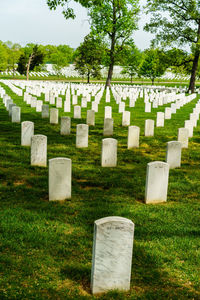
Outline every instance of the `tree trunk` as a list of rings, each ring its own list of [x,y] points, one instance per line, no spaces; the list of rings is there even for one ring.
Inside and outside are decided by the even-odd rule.
[[[190,79],[189,90],[190,91],[193,93],[194,93],[195,87],[196,74],[198,66],[198,65],[200,54],[199,52],[196,52],[193,62],[191,77]]]
[[[154,82],[155,78],[150,79],[152,80],[152,85],[154,85]]]
[[[111,37],[111,42],[110,57],[110,61],[108,74],[106,82],[105,88],[110,87],[110,84],[112,79],[113,71],[115,60],[115,53],[114,55],[116,40],[116,8],[113,0],[113,31]]]
[[[131,74],[131,83],[133,83],[133,76]]]
[[[195,87],[196,74],[198,66],[199,59],[200,55],[200,53],[199,49],[196,49],[194,58],[193,63],[191,75],[189,86],[189,92],[190,90],[193,94],[194,93]],[[200,22],[199,22],[197,34],[197,46],[198,48],[198,44],[200,40]]]
[[[87,77],[87,82],[89,85],[90,81],[90,72],[88,72]]]
[[[26,77],[27,82],[29,79],[29,71],[31,62],[33,58],[34,54],[32,53],[29,58],[27,66]]]

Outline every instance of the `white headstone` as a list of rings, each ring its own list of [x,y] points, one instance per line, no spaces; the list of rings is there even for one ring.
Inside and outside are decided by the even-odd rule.
[[[84,148],[88,147],[88,138],[89,126],[85,124],[78,124],[76,128],[77,128],[76,131],[76,147],[79,148]]]
[[[102,147],[101,162],[101,166],[104,167],[116,167],[117,165],[117,145],[118,143],[116,139],[110,138],[106,138],[102,140]]]
[[[34,134],[34,123],[29,121],[25,121],[21,123],[21,145],[24,146],[31,146],[31,139]]]
[[[72,166],[71,159],[65,158],[55,158],[49,160],[49,201],[60,201],[71,198],[71,182]]]
[[[61,121],[60,134],[63,135],[70,135],[71,127],[71,118],[69,117],[63,116],[65,117],[61,117]]]
[[[93,250],[92,261],[91,284],[92,294],[97,294],[107,292],[115,289],[123,291],[128,291],[130,288],[131,271],[132,261],[132,256],[134,236],[134,225],[132,221],[128,219],[120,217],[107,217],[95,221],[94,227]]]
[[[81,119],[81,107],[77,105],[78,106],[74,106],[74,118],[77,119]]]
[[[166,162],[169,164],[169,168],[172,169],[176,168],[181,166],[181,155],[182,143],[177,141],[169,141],[171,142],[167,142],[166,158]]]
[[[147,164],[146,186],[145,193],[145,203],[149,204],[150,203],[157,203],[166,202],[167,200],[168,181],[169,171],[169,165],[170,164],[159,161],[155,161]]]
[[[57,108],[51,108],[50,111],[50,124],[58,124],[58,116],[59,112]]]
[[[15,123],[20,123],[21,121],[21,108],[17,106],[13,106],[12,109],[12,122]]]
[[[137,148],[139,147],[139,142],[140,132],[140,128],[136,126],[129,126],[128,129],[128,149]]]
[[[42,105],[42,118],[49,118],[49,105]]]
[[[105,106],[105,119],[110,118],[111,120],[112,116],[112,107],[110,106]]]
[[[182,143],[182,148],[188,148],[188,142],[189,134],[189,130],[186,128],[179,128],[178,131],[178,141]]]
[[[129,126],[130,124],[130,117],[131,115],[129,111],[124,111],[122,114],[122,126]]]
[[[34,166],[41,166],[46,167],[47,163],[47,136],[41,135],[33,135],[31,139],[31,165]]]
[[[146,121],[145,119],[145,136],[154,136],[154,122],[155,124],[154,120],[147,119]]]
[[[87,122],[86,120],[87,125],[91,126],[95,126],[95,111],[91,110],[87,110]]]
[[[157,112],[157,117],[156,126],[159,127],[164,127],[164,118],[165,114],[162,112]]]
[[[113,134],[113,119],[105,118],[104,121],[104,128],[103,135],[106,136],[112,136]]]

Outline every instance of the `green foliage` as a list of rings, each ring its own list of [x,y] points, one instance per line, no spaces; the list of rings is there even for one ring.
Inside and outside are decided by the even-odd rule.
[[[34,70],[35,67],[38,66],[43,63],[44,59],[44,54],[38,45],[31,44],[27,44],[27,45],[24,49],[23,48],[24,52],[20,57],[18,63],[17,71],[21,74],[23,74],[25,75],[27,71],[27,66],[30,59],[30,66],[29,70],[31,71]]]
[[[156,34],[155,40],[163,44],[171,46],[173,44],[181,46],[189,43],[191,46],[195,44],[199,45],[199,35],[198,30],[200,18],[199,4],[199,0],[175,0],[159,0],[155,1],[147,0],[147,12],[151,13],[152,17],[149,24],[148,23],[145,27],[146,30]],[[165,15],[167,11],[167,16]]]
[[[145,27],[146,30],[156,35],[153,43],[160,43],[166,46],[172,46],[176,45],[181,46],[189,45],[194,55],[193,60],[191,71],[191,77],[189,89],[194,91],[195,84],[195,80],[200,54],[200,0],[157,0],[155,1],[147,0],[147,12],[151,13],[152,17],[149,24],[148,23]]]
[[[8,54],[6,46],[0,41],[0,72],[3,71],[5,71],[7,69],[8,65]]]
[[[62,7],[62,12],[65,18],[68,19],[70,18],[75,19],[75,17],[76,17],[73,9],[69,6],[70,2],[70,0],[46,0],[48,5],[51,10],[53,9],[55,10],[58,6]],[[74,0],[74,1],[79,3],[83,6],[85,7],[89,7],[93,5],[99,4],[99,3],[104,0]]]
[[[147,49],[144,54],[144,58],[140,68],[140,74],[145,77],[150,78],[152,81],[152,85],[154,82],[155,78],[159,77],[163,75],[167,67],[165,59],[165,55],[161,50],[157,49]]]
[[[101,66],[105,52],[105,46],[102,42],[102,41],[101,37],[97,37],[92,35],[88,35],[84,38],[84,42],[77,48],[75,56],[75,68],[82,76],[86,75],[88,79],[88,84],[90,80],[90,75],[99,79],[101,76]]]
[[[122,73],[122,74],[126,74],[130,76],[131,78],[131,83],[132,81],[132,77],[136,75],[136,76],[140,77],[140,67],[142,60],[143,56],[142,51],[140,51],[132,42],[132,44],[125,47],[123,52],[122,55],[123,61],[122,59],[122,64],[124,67]]]
[[[107,81],[106,85],[110,85],[110,82],[112,78],[113,68],[116,63],[120,61],[120,56],[126,44],[130,43],[130,39],[133,31],[137,29],[138,14],[139,10],[138,4],[138,0],[107,0],[95,6],[92,6],[89,10],[89,15],[91,18],[91,28],[92,32],[96,35],[101,35],[104,39],[105,43],[109,44],[108,60],[109,68]]]
[[[57,74],[58,75],[60,75],[60,72],[62,68],[68,66],[71,61],[72,63],[73,59],[74,51],[70,46],[66,45],[52,46],[54,45],[45,45],[47,46],[42,46],[42,49],[44,53],[45,57],[44,62],[53,64],[53,67]]]

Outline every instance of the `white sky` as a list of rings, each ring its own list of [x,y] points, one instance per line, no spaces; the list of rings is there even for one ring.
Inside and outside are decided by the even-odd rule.
[[[89,32],[89,24],[86,10],[78,4],[72,2],[71,6],[75,8],[76,20],[66,20],[59,9],[55,11],[50,11],[46,3],[46,0],[0,0],[0,39],[4,42],[9,40],[16,43],[20,43],[23,46],[28,43],[49,44],[57,45],[62,44],[66,44],[74,48],[78,47],[85,37]],[[149,47],[152,35],[143,31],[143,27],[148,20],[147,16],[143,14],[139,24],[140,30],[134,33],[134,39],[137,46],[142,50]],[[142,5],[146,0],[141,0]]]

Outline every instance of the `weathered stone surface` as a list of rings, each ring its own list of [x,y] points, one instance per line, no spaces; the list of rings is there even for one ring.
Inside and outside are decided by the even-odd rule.
[[[155,161],[147,164],[146,186],[145,195],[145,201],[147,204],[152,203],[157,203],[166,202],[167,200],[168,181],[169,171],[169,165],[170,164],[159,161]]]
[[[47,163],[47,136],[41,135],[33,135],[31,139],[31,165],[34,166],[39,166],[46,167]]]
[[[68,117],[63,116],[62,118],[61,116],[61,121],[60,134],[63,135],[70,135],[71,129],[71,119],[72,118]]]
[[[113,134],[113,119],[109,119],[107,118],[105,119],[104,120],[104,126],[103,135],[106,136],[112,136]]]
[[[77,105],[78,106],[74,106],[74,118],[77,119],[81,119],[81,107]]]
[[[77,125],[76,134],[76,147],[79,148],[84,148],[88,147],[88,138],[89,126],[85,124],[79,124]]]
[[[59,117],[59,112],[57,108],[51,108],[50,111],[50,124],[58,124],[59,120],[59,118],[58,115]]]
[[[188,142],[189,134],[189,130],[186,128],[179,128],[178,131],[178,141],[182,143],[182,148],[188,148]]]
[[[12,107],[13,107],[17,105],[14,103],[10,104],[9,105],[9,110],[8,108],[9,114],[9,116],[12,116]]]
[[[122,126],[129,126],[130,124],[130,119],[131,115],[129,111],[124,111],[122,114]]]
[[[12,109],[12,114],[11,119],[12,117],[12,123],[20,123],[21,121],[21,108],[17,106],[13,106]]]
[[[104,167],[116,167],[117,165],[117,147],[118,141],[115,139],[111,138],[107,138],[102,140],[102,149],[101,162],[101,166]]]
[[[162,112],[157,112],[157,116],[156,125],[158,127],[164,127],[164,118],[165,114]]]
[[[154,120],[148,119],[146,120],[145,121],[145,136],[154,136],[154,124],[155,124]]]
[[[139,147],[139,142],[140,132],[140,128],[136,126],[129,126],[128,129],[128,144],[127,142],[128,149],[137,148]]]
[[[87,120],[86,121],[87,125],[91,126],[95,126],[95,111],[92,110],[88,110],[87,113]]]
[[[105,119],[108,119],[106,118],[111,119],[112,117],[112,107],[110,106],[105,106]]]
[[[166,161],[169,165],[170,169],[176,168],[181,166],[181,155],[182,143],[177,141],[171,141],[167,143],[166,157]]]
[[[71,182],[72,166],[71,159],[65,158],[55,158],[49,160],[49,201],[60,201],[71,198]]]
[[[95,221],[94,228],[93,251],[92,261],[91,284],[92,293],[95,294],[107,292],[110,290],[117,289],[123,291],[128,291],[130,288],[131,271],[132,261],[133,241],[134,237],[134,225],[132,221],[125,218],[119,217],[107,217]]]
[[[42,118],[49,118],[49,105],[45,105],[47,104],[43,105],[42,106]]]
[[[30,146],[31,144],[31,139],[34,134],[34,123],[29,121],[25,121],[21,123],[21,145],[24,146]]]

